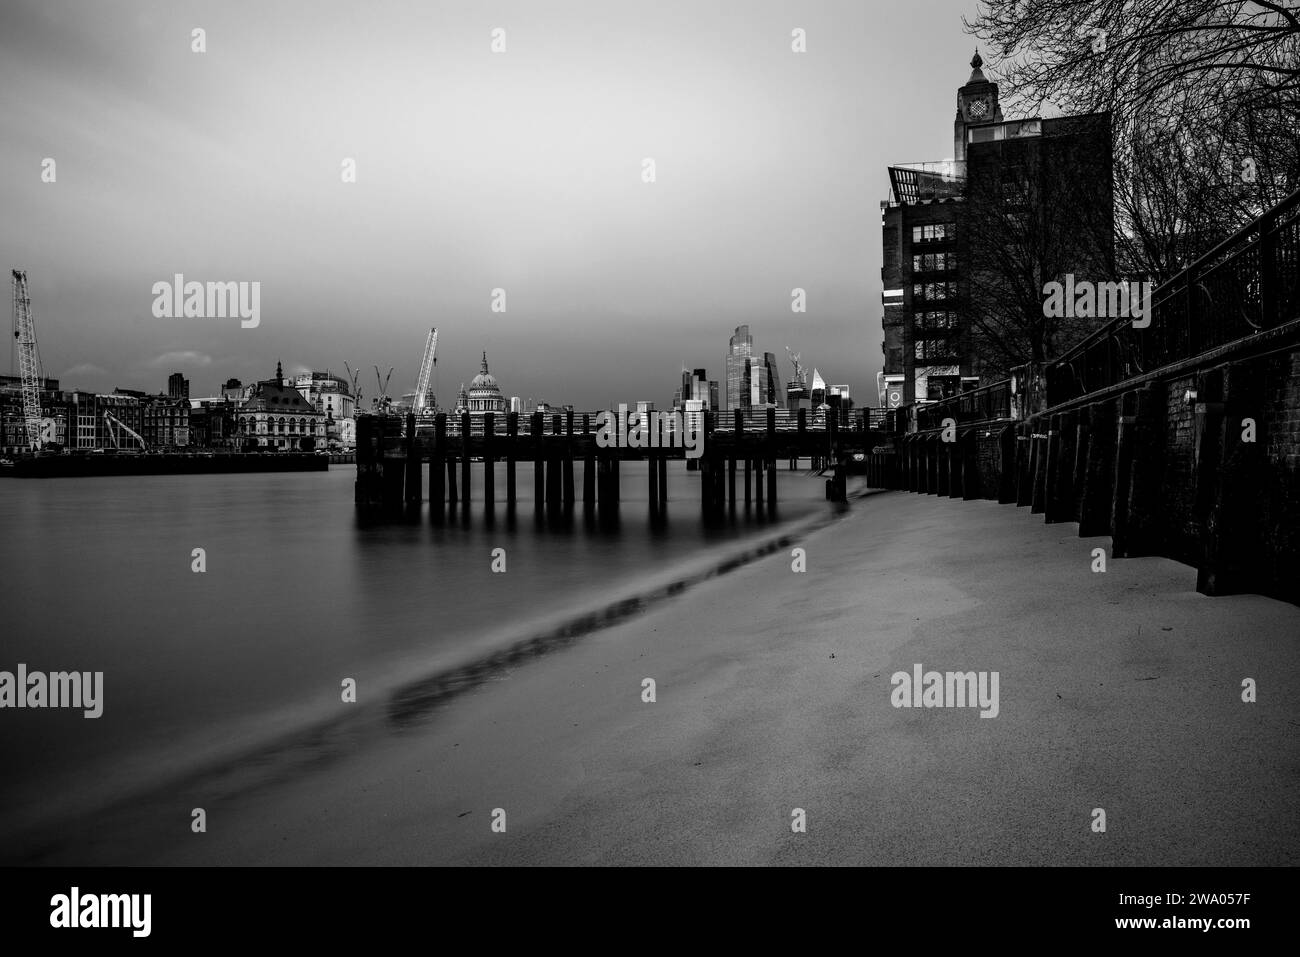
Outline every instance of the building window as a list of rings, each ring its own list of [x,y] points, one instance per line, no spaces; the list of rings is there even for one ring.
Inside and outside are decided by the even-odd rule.
[[[940,310],[936,311],[914,312],[914,320],[917,327],[926,330],[946,330],[955,329],[957,322],[957,313],[950,310]]]
[[[940,301],[957,297],[958,293],[957,283],[952,281],[944,282],[918,283],[913,285],[913,298],[914,302]]]
[[[912,240],[914,244],[954,240],[956,236],[956,224],[950,223],[939,223],[912,227]]]
[[[914,341],[914,360],[928,364],[951,364],[957,362],[957,358],[954,354],[954,349],[947,338],[941,339],[926,339]]]
[[[950,271],[957,269],[957,261],[954,253],[935,253],[913,254],[913,272]]]

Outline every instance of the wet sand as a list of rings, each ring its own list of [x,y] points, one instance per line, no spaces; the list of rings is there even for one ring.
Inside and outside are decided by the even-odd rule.
[[[1195,570],[1164,559],[1111,560],[1104,575],[1091,572],[1091,551],[1110,539],[1079,539],[1075,524],[1047,525],[1024,508],[886,492],[856,502],[847,518],[795,542],[807,551],[807,573],[793,573],[789,550],[773,553],[562,648],[505,670],[363,749],[277,784],[225,794],[177,793],[174,817],[150,815],[89,845],[66,846],[46,862],[162,864],[914,864],[1254,865],[1300,863],[1300,827],[1293,809],[1300,758],[1300,608],[1256,596],[1211,599],[1194,593]],[[918,664],[937,671],[998,671],[999,716],[983,720],[974,708],[893,708],[890,676]],[[193,806],[206,807],[208,833],[188,834]],[[1258,703],[1241,702],[1241,681],[1258,681]],[[807,833],[790,830],[794,808],[806,811]],[[655,679],[657,702],[642,702],[642,680]],[[1097,807],[1106,809],[1106,833],[1089,829]],[[497,808],[505,810],[505,834],[490,828]]]

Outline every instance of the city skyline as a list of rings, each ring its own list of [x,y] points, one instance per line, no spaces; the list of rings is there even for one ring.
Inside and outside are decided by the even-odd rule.
[[[678,3],[646,16],[581,4],[550,12],[509,4],[491,11],[422,12],[384,6],[360,14],[377,43],[354,55],[349,15],[318,22],[304,7],[205,9],[200,25],[187,12],[144,3],[130,17],[60,5],[10,4],[0,16],[0,72],[13,125],[0,150],[6,205],[0,249],[9,265],[28,270],[47,375],[87,390],[140,387],[158,372],[181,371],[194,382],[220,370],[245,370],[274,355],[292,356],[290,370],[394,367],[394,393],[413,388],[426,326],[437,323],[447,336],[439,366],[471,369],[483,348],[510,370],[519,395],[555,395],[562,367],[589,370],[565,401],[593,407],[621,395],[657,396],[681,362],[709,367],[722,362],[715,331],[744,323],[777,354],[788,344],[822,367],[837,358],[836,378],[866,396],[880,366],[877,206],[887,160],[943,151],[941,131],[917,118],[946,108],[953,77],[973,45],[959,26],[964,4],[930,3],[932,18],[891,10],[864,12],[845,4],[795,14],[774,3],[700,10]],[[154,318],[151,288],[178,273],[203,282],[261,282],[263,319],[256,329],[220,319]],[[882,72],[915,73],[897,38],[925,38],[934,65],[914,75],[910,101],[875,96]],[[611,368],[630,342],[640,359],[630,372]],[[109,248],[91,238],[110,220],[121,240]],[[506,27],[508,52],[492,55],[489,33]],[[839,117],[864,105],[872,119],[845,125]],[[807,313],[790,312],[794,288],[807,291]],[[507,313],[489,311],[497,287],[509,294]],[[794,28],[807,31],[807,53],[790,51]],[[206,53],[190,51],[195,26],[206,29]],[[356,161],[356,183],[340,182],[340,163]],[[657,181],[641,182],[645,157],[657,161]],[[56,181],[41,181],[46,158],[56,161]],[[335,77],[320,70],[333,56],[343,67]],[[544,61],[548,80],[540,89],[531,81]],[[145,44],[155,55],[145,65],[134,53]],[[466,38],[482,34],[481,56]]]

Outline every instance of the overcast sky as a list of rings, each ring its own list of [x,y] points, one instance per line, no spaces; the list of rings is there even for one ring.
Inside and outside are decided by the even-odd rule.
[[[170,371],[186,373],[194,396],[213,395],[226,378],[268,378],[281,358],[286,370],[364,368],[363,392],[374,394],[374,365],[394,366],[392,394],[412,390],[428,328],[439,327],[438,399],[447,404],[476,372],[483,349],[506,394],[591,408],[646,399],[666,405],[684,364],[723,380],[727,341],[737,323],[749,323],[758,350],[777,353],[783,383],[790,377],[787,344],[831,383],[849,383],[856,401],[873,405],[880,352],[880,212],[889,164],[950,157],[955,91],[967,78],[974,41],[961,27],[975,0],[841,0],[417,2],[234,2],[5,0],[0,7],[0,249],[4,264],[28,270],[45,371],[67,387],[163,390]],[[177,273],[189,280],[261,282],[261,323],[247,330],[236,319],[154,318],[152,285]],[[791,313],[792,288],[807,290],[807,313]],[[506,313],[490,312],[492,289],[506,289]],[[794,28],[806,30],[807,53],[790,51]],[[343,159],[356,159],[356,183],[342,183]],[[195,27],[206,30],[206,53],[190,51]],[[505,30],[506,52],[491,53],[492,29]],[[656,183],[642,182],[642,159],[655,160]],[[41,182],[45,158],[55,159],[56,182]]]

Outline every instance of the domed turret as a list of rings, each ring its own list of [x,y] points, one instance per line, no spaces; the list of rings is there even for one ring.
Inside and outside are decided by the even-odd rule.
[[[468,411],[480,413],[487,412],[502,413],[508,411],[508,405],[495,378],[489,371],[486,354],[484,350],[479,374],[472,379],[468,392]]]

